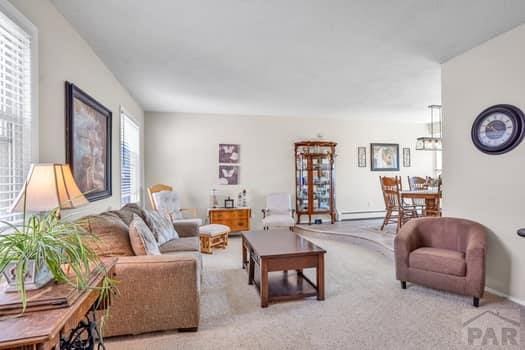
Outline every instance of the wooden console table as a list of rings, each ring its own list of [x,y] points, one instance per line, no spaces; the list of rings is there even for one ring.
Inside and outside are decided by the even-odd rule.
[[[82,293],[71,306],[40,311],[28,311],[20,316],[4,316],[0,318],[0,349],[23,350],[73,349],[96,348],[96,320],[94,316],[100,290],[93,288],[101,285],[103,274],[98,277],[90,283],[91,288]],[[104,261],[107,270],[112,276],[116,260]],[[83,346],[79,347],[78,339],[84,339]],[[52,281],[49,288],[55,288]],[[104,349],[103,344],[100,348]]]
[[[231,232],[249,231],[250,227],[251,209],[242,207],[240,208],[209,208],[208,210],[209,224],[221,224],[230,227]]]

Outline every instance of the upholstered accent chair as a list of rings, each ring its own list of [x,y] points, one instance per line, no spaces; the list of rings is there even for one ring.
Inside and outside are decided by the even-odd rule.
[[[157,184],[148,187],[148,195],[152,208],[164,215],[170,217],[173,223],[178,222],[189,222],[196,223],[200,226],[203,220],[197,217],[197,208],[181,208],[180,198],[177,192],[173,191],[173,187],[162,184]]]
[[[394,244],[395,254],[396,277],[401,283],[402,288],[406,290],[406,281],[434,288],[473,297],[473,305],[479,307],[479,299],[483,297],[485,286],[485,260],[487,247],[486,238],[486,229],[480,224],[469,220],[456,218],[427,217],[410,220],[402,227],[396,236]]]
[[[266,230],[276,227],[288,227],[291,231],[295,225],[294,214],[291,203],[291,196],[287,193],[271,193],[266,198],[266,208],[262,210],[263,214],[263,228]]]

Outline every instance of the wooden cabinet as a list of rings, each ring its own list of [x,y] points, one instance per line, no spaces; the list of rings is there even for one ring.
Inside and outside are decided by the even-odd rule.
[[[229,226],[232,232],[246,231],[250,231],[250,227],[251,209],[249,208],[212,208],[208,210],[209,222],[211,224],[220,224],[224,225]]]
[[[336,143],[327,141],[305,141],[295,143],[296,212],[297,214],[297,223],[300,223],[300,219],[302,215],[308,215],[308,221],[311,225],[312,215],[329,215],[332,223],[334,223],[336,218],[335,205],[335,171],[334,164]]]

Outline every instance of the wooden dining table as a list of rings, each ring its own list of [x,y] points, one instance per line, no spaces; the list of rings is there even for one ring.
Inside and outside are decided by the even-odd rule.
[[[402,191],[400,192],[402,199],[425,199],[425,205],[424,216],[441,216],[440,204],[440,200],[442,195],[440,191],[434,190],[408,190],[406,191]]]

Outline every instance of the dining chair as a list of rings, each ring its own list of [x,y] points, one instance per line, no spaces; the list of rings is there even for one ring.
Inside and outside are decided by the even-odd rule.
[[[391,223],[397,223],[396,233],[398,232],[402,225],[412,218],[417,218],[418,216],[416,206],[404,203],[401,197],[402,186],[401,177],[397,176],[393,177],[380,176],[380,183],[384,198],[386,214],[381,228],[382,231],[385,226]]]
[[[435,208],[439,208],[436,210],[431,210],[427,209],[425,214],[428,216],[436,216],[441,217],[442,215],[441,206],[440,202],[442,191],[442,179],[440,175],[436,179],[429,177],[426,178],[428,184],[431,185],[435,185],[431,187],[436,187],[436,190],[440,195],[436,197],[435,202]]]
[[[412,191],[419,191],[428,190],[428,182],[426,178],[416,176],[410,177],[412,176],[408,176],[408,180],[409,188]],[[417,207],[416,208],[423,217],[425,214],[425,199],[412,198],[412,204]]]

